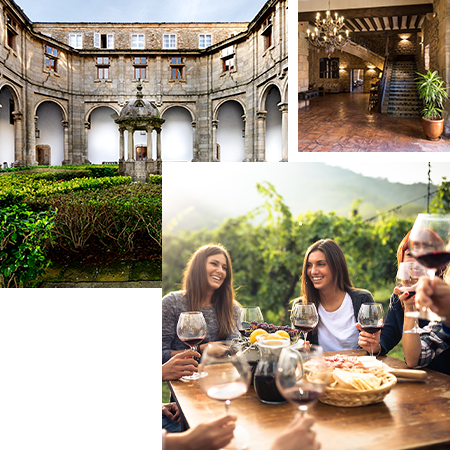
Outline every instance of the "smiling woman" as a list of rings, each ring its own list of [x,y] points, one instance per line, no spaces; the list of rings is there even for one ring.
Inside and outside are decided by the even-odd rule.
[[[216,244],[202,246],[191,256],[184,272],[181,291],[171,293],[165,296],[162,301],[162,360],[163,364],[176,354],[187,349],[185,344],[178,338],[176,330],[178,319],[181,313],[191,311],[201,311],[205,318],[207,326],[207,333],[202,345],[199,347],[200,353],[202,349],[209,341],[228,340],[239,336],[236,325],[240,305],[234,299],[234,292],[232,284],[232,268],[230,256],[224,247]]]

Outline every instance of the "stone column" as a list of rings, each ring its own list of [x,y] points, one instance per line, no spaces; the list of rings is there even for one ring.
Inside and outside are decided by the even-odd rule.
[[[277,105],[279,108],[282,114],[282,158],[280,162],[287,162],[288,160],[288,104],[289,103],[285,102],[284,103],[280,103]]]
[[[212,152],[210,156],[210,161],[217,162],[219,162],[219,160],[216,156],[217,148],[217,132],[219,121],[217,120],[212,120]]]
[[[157,161],[160,162],[161,162],[161,128],[156,128],[157,138],[156,144],[157,148]]]
[[[69,134],[68,130],[69,126],[69,122],[64,120],[61,122],[64,129],[64,159],[62,163],[63,165],[67,165],[71,163],[71,159],[69,157]]]
[[[123,162],[125,160],[124,157],[125,150],[124,147],[124,132],[126,130],[122,127],[120,127],[119,130],[119,162]]]
[[[266,124],[266,119],[267,111],[257,111],[257,140],[256,144],[257,152],[257,162],[265,162],[265,146]]]
[[[309,49],[309,45],[305,38],[307,34],[307,30],[309,26],[309,22],[301,22],[298,26],[298,92],[304,91],[308,90],[309,84],[309,66],[308,59]],[[303,108],[309,105],[309,100],[298,100],[298,108]]]
[[[22,112],[13,112],[14,121],[15,143],[14,147],[15,151],[15,155],[14,157],[15,161],[14,165],[26,165],[26,160],[23,149],[24,149],[23,142],[23,132],[22,128],[23,124],[22,119]]]
[[[34,116],[33,125],[30,135],[28,138],[29,139],[30,153],[28,157],[29,161],[27,161],[27,164],[32,165],[38,165],[36,150],[37,143],[36,142],[36,136],[37,124],[38,116]]]
[[[198,157],[197,138],[197,123],[196,121],[192,121],[191,124],[193,128],[193,157],[192,162],[194,162],[198,161]]]
[[[85,125],[85,141],[83,153],[82,158],[83,163],[85,164],[89,163],[88,156],[88,132],[90,128],[90,122],[86,121],[84,125]]]
[[[148,126],[146,130],[147,132],[147,161],[153,162],[153,156],[152,137],[153,128],[152,126]]]
[[[134,161],[134,128],[132,127],[127,127],[128,135],[128,153],[127,162],[130,161],[130,162]]]

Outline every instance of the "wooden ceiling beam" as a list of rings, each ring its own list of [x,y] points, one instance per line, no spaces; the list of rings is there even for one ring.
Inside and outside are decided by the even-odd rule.
[[[337,11],[339,16],[344,16],[345,19],[379,17],[383,17],[409,15],[424,15],[430,12],[433,12],[433,4],[422,4],[420,5],[413,5],[389,7],[367,8],[350,9],[340,10],[332,9],[332,15]],[[317,12],[321,12],[321,17],[323,18],[327,11],[318,11],[316,12],[298,12],[298,21],[305,21],[314,22]]]

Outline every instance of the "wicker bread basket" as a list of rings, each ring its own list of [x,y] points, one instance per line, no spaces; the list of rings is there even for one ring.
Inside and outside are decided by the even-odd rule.
[[[320,399],[321,402],[329,405],[341,407],[355,407],[378,403],[383,401],[386,396],[390,391],[397,381],[396,377],[389,373],[383,372],[376,375],[382,378],[382,382],[380,388],[365,391],[328,387],[324,395]]]

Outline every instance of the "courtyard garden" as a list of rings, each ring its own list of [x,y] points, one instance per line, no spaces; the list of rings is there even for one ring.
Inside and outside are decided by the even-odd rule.
[[[152,279],[160,280],[161,247],[162,175],[150,175],[148,183],[132,182],[130,177],[118,176],[118,165],[84,165],[86,166],[35,167],[0,170],[0,286],[5,287],[38,287],[50,277],[56,280],[63,278],[65,268],[78,266],[80,271],[79,279],[86,278],[86,273],[93,272],[96,277],[101,267],[136,267],[136,271],[153,271]]]

